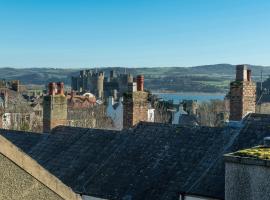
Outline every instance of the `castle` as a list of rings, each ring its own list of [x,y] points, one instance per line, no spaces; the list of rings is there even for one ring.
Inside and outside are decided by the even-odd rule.
[[[133,76],[130,74],[120,74],[118,75],[114,70],[110,72],[110,76],[109,77],[105,77],[105,72],[102,71],[98,72],[94,72],[91,70],[82,70],[81,69],[79,77],[74,77],[73,75],[71,83],[72,90],[84,93],[86,92],[90,92],[94,94],[98,99],[103,99],[110,96],[117,97],[119,97],[123,95],[123,93],[127,91],[128,83],[133,82]]]
[[[103,98],[104,78],[104,72],[94,72],[91,70],[81,70],[80,73],[79,77],[72,77],[72,82],[71,84],[72,90],[82,92],[91,92],[98,98]]]

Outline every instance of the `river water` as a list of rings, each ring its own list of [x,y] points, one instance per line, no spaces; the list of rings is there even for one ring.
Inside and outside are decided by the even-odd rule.
[[[174,104],[177,104],[183,100],[196,100],[199,102],[214,100],[223,100],[225,96],[225,94],[217,93],[152,93],[154,94],[158,96],[158,97],[163,99],[167,101],[168,100],[173,100]]]

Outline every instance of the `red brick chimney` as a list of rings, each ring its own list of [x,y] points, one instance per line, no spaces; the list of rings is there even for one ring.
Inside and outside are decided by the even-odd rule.
[[[144,91],[144,76],[142,75],[138,75],[137,78],[137,91]]]
[[[64,95],[64,83],[62,82],[58,82],[57,85],[57,94]]]
[[[56,86],[55,82],[50,82],[48,85],[49,95],[55,95],[56,93]]]

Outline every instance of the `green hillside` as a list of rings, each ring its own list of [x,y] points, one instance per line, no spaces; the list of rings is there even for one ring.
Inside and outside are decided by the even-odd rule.
[[[183,92],[187,91],[192,92],[226,92],[228,89],[229,82],[235,78],[235,66],[228,64],[217,64],[215,65],[210,65],[190,67],[160,67],[138,68],[127,68],[126,71],[135,75],[140,74],[144,74],[146,87],[151,90],[161,90]],[[31,84],[44,85],[52,81],[61,81],[70,86],[71,76],[78,76],[80,69],[44,68],[0,68],[0,79],[8,79],[6,80],[16,79],[20,80],[24,84]],[[264,78],[265,80],[270,73],[270,67],[255,66],[251,66],[253,79],[258,82],[260,79],[261,70],[263,70]],[[105,75],[108,75],[110,70],[114,69],[119,72],[124,73],[126,69],[123,67],[109,67],[98,69],[105,71]]]

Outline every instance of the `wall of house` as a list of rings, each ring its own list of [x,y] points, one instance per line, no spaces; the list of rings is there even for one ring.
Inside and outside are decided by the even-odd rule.
[[[0,192],[0,199],[11,200],[64,200],[51,190],[45,186],[33,177],[7,158],[4,155],[0,154]]]
[[[226,171],[225,172],[225,199],[228,200],[270,200],[270,168],[269,166],[270,162],[265,162],[262,160],[257,160],[253,159],[243,160],[240,161],[239,158],[235,158],[237,162],[226,162],[225,167]]]
[[[148,108],[148,114],[147,119],[148,117],[147,121],[150,122],[154,122],[154,118],[155,120],[154,115],[155,109],[150,108],[149,110]]]
[[[115,110],[114,106],[113,108],[114,102],[110,97],[109,103],[108,101],[108,105],[106,109],[106,115],[112,119],[114,126],[114,128],[118,130],[122,130],[123,128],[123,107],[122,100],[119,101],[119,105],[118,105]]]

